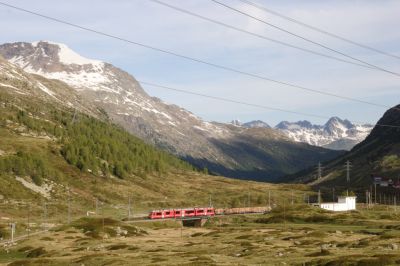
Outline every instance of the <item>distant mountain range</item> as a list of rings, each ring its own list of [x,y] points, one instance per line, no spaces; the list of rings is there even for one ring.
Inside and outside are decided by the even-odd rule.
[[[373,127],[374,126],[368,124],[358,125],[352,123],[346,119],[344,120],[337,117],[332,117],[323,125],[315,125],[306,120],[295,122],[282,121],[273,128],[280,131],[294,141],[307,143],[313,145],[335,150],[349,150],[368,136]],[[272,128],[266,123],[259,120],[243,123],[234,119],[233,124],[247,128],[252,128],[256,127],[261,128]]]
[[[340,152],[313,146],[292,140],[280,131],[269,128],[260,121],[252,123],[244,127],[221,123],[207,122],[188,111],[175,105],[165,103],[159,99],[149,96],[131,74],[104,62],[85,58],[71,50],[66,45],[45,41],[31,43],[21,42],[0,45],[0,55],[13,65],[1,63],[2,83],[18,97],[18,93],[27,93],[20,89],[25,84],[24,90],[35,83],[46,96],[46,100],[72,108],[94,116],[98,108],[114,122],[145,141],[182,158],[200,168],[206,168],[213,173],[237,178],[276,181],[282,176],[293,173],[313,165],[319,161],[325,161],[338,156]],[[24,73],[26,81],[21,85],[20,73]],[[41,80],[38,84],[36,80]]]

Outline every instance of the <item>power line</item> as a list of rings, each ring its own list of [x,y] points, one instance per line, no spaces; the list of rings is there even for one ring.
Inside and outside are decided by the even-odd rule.
[[[323,48],[341,55],[351,59],[370,66],[381,71],[392,74],[396,76],[400,76],[400,74],[383,68],[360,59],[354,57],[335,49],[329,47],[325,45],[307,38],[300,35],[292,32],[261,19],[245,12],[228,5],[223,3],[216,0],[211,0],[211,1],[227,8],[238,13],[251,18],[264,24],[286,33],[313,44]]]
[[[206,61],[192,57],[184,55],[171,51],[159,48],[149,45],[130,40],[97,30],[78,25],[73,23],[69,22],[56,18],[45,15],[32,11],[2,2],[0,2],[0,6],[1,5],[8,7],[27,13],[53,21],[58,23],[63,24],[110,38],[114,39],[130,44],[170,55],[181,58],[186,60],[195,62],[231,72],[258,79],[290,87],[295,88],[313,93],[324,95],[337,98],[351,101],[374,106],[388,109],[390,106],[375,103],[359,99],[341,95],[318,90],[287,82],[277,80],[260,75],[240,70],[226,66]]]
[[[360,47],[374,52],[398,59],[400,59],[400,56],[383,51],[375,48],[349,39],[328,31],[322,29],[295,19],[282,14],[270,9],[266,8],[266,7],[247,0],[237,0],[261,10],[292,22],[307,28],[318,32],[329,36],[343,41]]]
[[[342,62],[370,69],[376,70],[376,68],[371,66],[350,61],[337,57],[322,53],[305,48],[294,45],[281,41],[267,37],[267,36],[248,31],[244,29],[233,26],[220,21],[215,20],[181,8],[158,0],[148,0],[150,1],[169,8],[188,15],[193,16],[198,18],[218,25],[240,32],[262,39],[268,41],[292,48],[323,57]]]
[[[330,119],[331,117],[313,114],[301,112],[285,109],[262,105],[241,101],[230,99],[223,97],[214,96],[202,93],[195,92],[163,85],[153,83],[141,80],[137,80],[140,84],[144,84],[150,86],[169,90],[186,94],[193,95],[220,101],[232,103],[237,104],[269,110],[282,112],[299,115],[303,117],[306,116],[325,119]],[[400,126],[393,125],[389,125],[376,123],[372,126],[377,126],[395,128],[400,128]],[[368,123],[357,121],[350,121],[357,124],[366,124]],[[393,109],[400,110],[397,108],[391,108]]]
[[[235,100],[222,97],[214,96],[196,92],[180,89],[162,85],[148,82],[146,81],[137,80],[140,84],[144,84],[149,86],[161,88],[169,90],[187,94],[198,96],[215,100],[227,102],[237,104],[253,107],[265,109],[273,111],[276,111],[288,113],[304,116],[306,116],[324,119],[328,119],[331,117],[300,112],[294,111],[278,108],[262,105]]]

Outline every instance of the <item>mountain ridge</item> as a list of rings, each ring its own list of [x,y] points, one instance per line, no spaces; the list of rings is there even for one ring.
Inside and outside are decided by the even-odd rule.
[[[294,122],[282,121],[273,128],[280,131],[285,135],[294,141],[307,143],[311,145],[318,146],[335,150],[349,150],[357,144],[366,138],[373,126],[368,124],[361,125],[353,124],[348,120],[333,116],[323,125],[317,125],[305,120]],[[243,123],[239,126],[248,127],[247,125],[257,125],[257,123],[266,123],[259,120]]]
[[[13,43],[0,45],[0,53],[7,60],[27,72],[53,80],[58,80],[73,88],[82,101],[94,106],[104,111],[113,122],[122,126],[131,133],[147,142],[185,159],[194,164],[199,168],[208,168],[212,172],[218,174],[221,168],[227,170],[231,177],[251,178],[252,174],[262,172],[262,180],[275,180],[281,176],[297,171],[312,164],[317,160],[329,160],[340,153],[293,142],[283,134],[273,129],[263,128],[261,133],[256,130],[232,126],[227,124],[204,121],[192,113],[178,106],[165,103],[158,99],[147,94],[133,76],[126,72],[107,63],[82,57],[63,45],[41,41],[33,43]],[[289,154],[279,155],[272,151],[273,147],[270,143],[293,148],[293,154],[299,154],[303,151],[310,160],[299,161],[297,157]],[[266,165],[270,160],[274,162],[275,158],[281,158],[279,162],[287,167]],[[248,137],[249,132],[256,132],[254,137]],[[316,152],[311,157],[311,151]],[[258,160],[259,156],[265,160]],[[52,93],[50,88],[47,93]],[[242,154],[239,158],[237,153]]]

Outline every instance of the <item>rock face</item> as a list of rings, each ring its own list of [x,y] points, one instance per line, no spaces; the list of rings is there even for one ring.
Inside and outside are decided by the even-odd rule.
[[[69,101],[69,105],[84,111],[90,110],[94,106],[106,112],[112,120],[140,138],[191,162],[201,168],[206,167],[212,172],[234,177],[264,180],[273,180],[283,175],[297,171],[321,161],[335,157],[339,153],[319,148],[293,142],[283,134],[275,130],[269,129],[268,125],[258,126],[235,127],[231,125],[204,121],[190,112],[175,105],[168,104],[148,95],[134,78],[126,72],[107,63],[82,57],[63,44],[42,41],[33,43],[14,43],[0,45],[0,55],[13,64],[28,73],[39,75],[48,79],[58,80],[61,88],[64,81],[66,89],[55,92],[53,86],[48,88],[44,86],[42,90],[55,97],[60,94],[65,94],[58,101],[79,96],[80,101]]]

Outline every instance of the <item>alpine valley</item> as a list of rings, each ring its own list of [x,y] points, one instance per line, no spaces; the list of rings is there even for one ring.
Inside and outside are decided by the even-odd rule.
[[[335,158],[344,152],[311,145],[342,149],[345,147],[337,142],[350,140],[352,145],[368,133],[368,128],[361,128],[335,118],[322,127],[310,125],[289,124],[281,123],[278,129],[272,129],[260,122],[256,125],[246,127],[214,122],[207,122],[188,111],[175,105],[165,103],[158,98],[150,97],[143,89],[137,80],[126,72],[106,62],[84,58],[73,51],[65,45],[46,41],[32,43],[20,42],[0,45],[0,55],[9,62],[1,61],[0,86],[16,96],[28,93],[22,88],[35,86],[46,95],[45,100],[101,119],[104,115],[113,122],[144,141],[186,160],[200,169],[206,169],[212,173],[236,178],[269,181],[277,181],[281,177],[315,165],[319,162]]]

